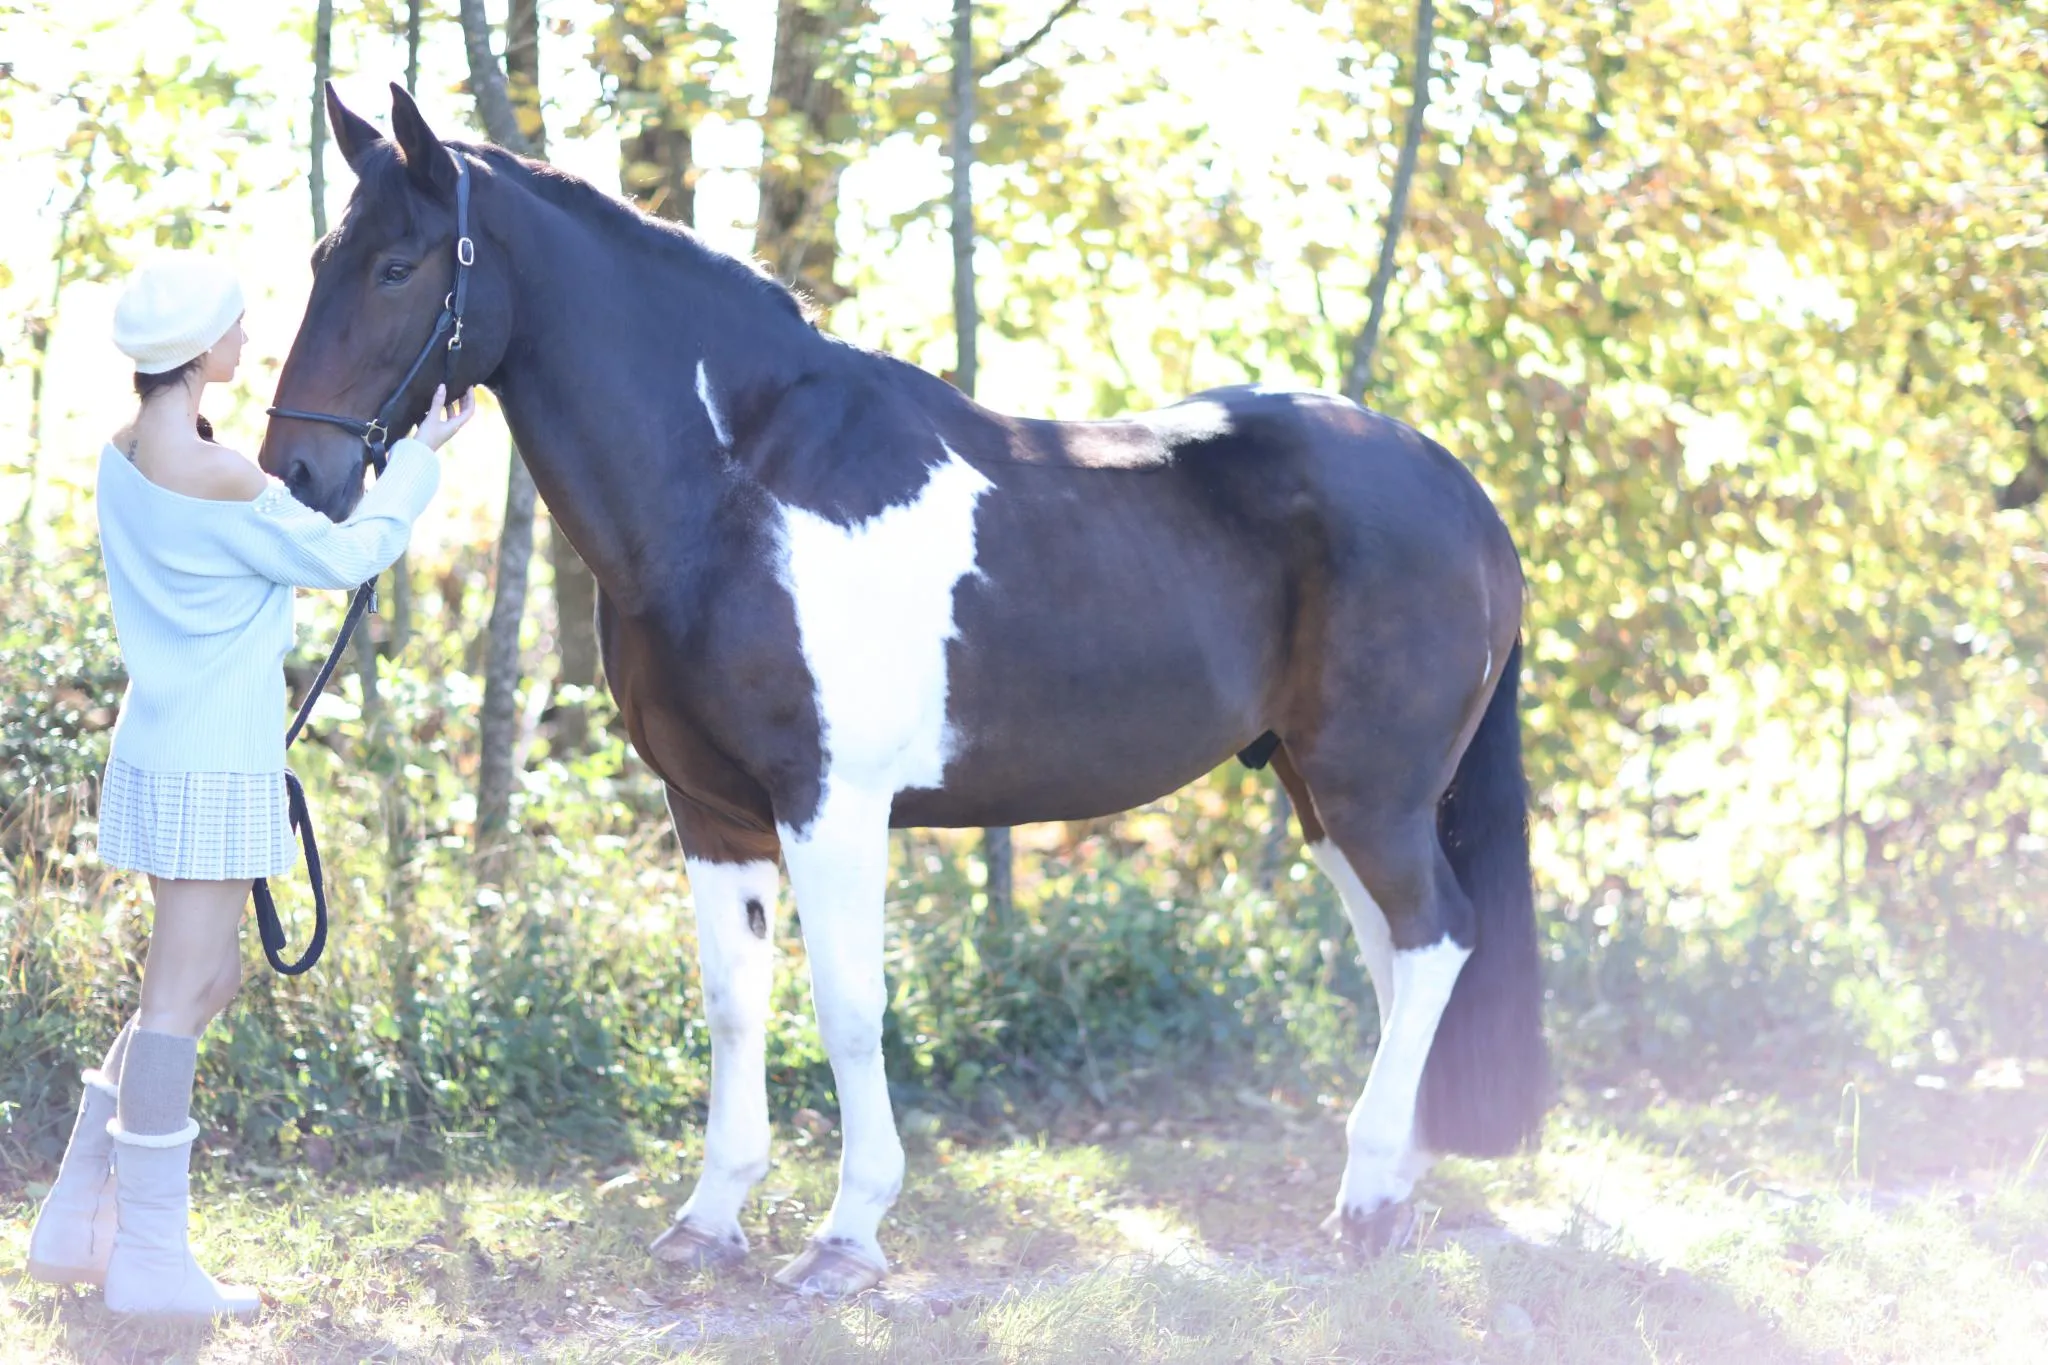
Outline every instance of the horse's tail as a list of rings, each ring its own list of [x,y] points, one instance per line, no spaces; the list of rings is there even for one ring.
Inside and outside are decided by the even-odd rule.
[[[1422,1145],[1432,1152],[1497,1157],[1517,1150],[1536,1136],[1548,1098],[1549,1077],[1541,1014],[1542,993],[1529,847],[1526,786],[1522,767],[1518,702],[1521,643],[1518,637],[1478,727],[1438,808],[1438,836],[1458,883],[1474,907],[1474,948],[1456,981],[1433,1041],[1419,1093],[1418,1132]]]

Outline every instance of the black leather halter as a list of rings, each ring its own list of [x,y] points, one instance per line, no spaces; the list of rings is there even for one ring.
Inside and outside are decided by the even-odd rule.
[[[444,354],[444,384],[452,384],[456,355],[463,346],[463,322],[469,271],[475,260],[475,244],[469,233],[469,173],[464,158],[450,150],[456,165],[456,275],[430,337],[376,417],[367,420],[340,415],[270,406],[269,416],[338,425],[360,437],[365,447],[365,463],[381,476],[386,468],[391,434],[412,384],[438,348]],[[266,879],[255,879],[252,887],[262,948],[272,967],[281,974],[298,975],[312,967],[323,953],[327,932],[327,909],[322,871],[307,798],[298,776],[287,768],[286,780],[289,821],[301,839],[314,896],[315,926],[305,952],[294,963],[284,960],[285,933]],[[356,589],[336,640],[286,733],[287,748],[298,737],[364,613],[377,610],[375,578]]]
[[[444,383],[452,384],[456,353],[462,349],[464,312],[469,274],[475,260],[475,244],[469,233],[470,176],[464,158],[450,150],[457,169],[455,200],[456,226],[456,272],[453,288],[447,295],[430,337],[377,415],[367,420],[348,416],[272,406],[265,409],[270,416],[325,423],[344,428],[359,437],[365,445],[365,462],[381,475],[385,467],[392,431],[412,384],[438,348],[444,354]]]

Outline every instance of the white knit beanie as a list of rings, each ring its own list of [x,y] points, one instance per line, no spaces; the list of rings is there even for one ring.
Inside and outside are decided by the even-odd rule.
[[[243,293],[233,272],[215,258],[195,251],[167,251],[150,258],[129,276],[115,310],[113,335],[116,346],[134,360],[138,373],[157,374],[173,370],[200,356],[226,335],[244,311]]]

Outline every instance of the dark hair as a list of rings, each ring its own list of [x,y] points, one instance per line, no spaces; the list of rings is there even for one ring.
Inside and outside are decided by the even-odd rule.
[[[204,365],[204,354],[171,370],[153,374],[137,371],[134,376],[134,386],[139,397],[146,401],[157,393],[170,388],[183,386],[189,377],[199,373]],[[213,441],[214,430],[207,418],[200,414],[196,423],[197,434],[204,440]]]

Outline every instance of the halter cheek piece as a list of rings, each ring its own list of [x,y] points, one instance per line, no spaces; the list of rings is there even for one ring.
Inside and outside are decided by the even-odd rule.
[[[451,150],[457,173],[455,197],[456,229],[456,272],[453,288],[447,295],[431,335],[376,417],[367,420],[334,414],[271,406],[266,411],[271,416],[337,425],[360,437],[365,447],[365,462],[381,475],[385,467],[392,429],[400,419],[401,406],[416,377],[439,348],[444,356],[444,383],[452,385],[456,353],[462,349],[464,314],[469,272],[475,261],[475,244],[469,233],[470,178],[465,160]]]
[[[354,433],[364,442],[364,462],[381,476],[387,464],[390,436],[408,390],[438,348],[444,354],[444,384],[452,385],[456,354],[463,346],[463,321],[469,273],[475,261],[475,242],[469,234],[469,173],[464,158],[450,150],[456,166],[456,275],[430,337],[376,417],[368,419],[270,406],[269,416],[333,424]],[[312,967],[322,954],[328,930],[324,882],[306,794],[295,772],[285,773],[290,824],[300,834],[314,895],[314,928],[305,952],[295,963],[284,961],[285,933],[266,879],[255,879],[253,889],[260,939],[269,964],[279,973],[296,976]],[[287,748],[297,739],[363,615],[376,609],[375,578],[356,589],[336,640],[286,733]]]

